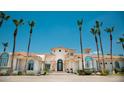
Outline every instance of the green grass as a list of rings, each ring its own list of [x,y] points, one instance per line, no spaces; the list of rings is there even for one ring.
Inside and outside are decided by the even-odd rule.
[[[124,76],[124,73],[120,73],[118,74],[111,74],[114,76]]]

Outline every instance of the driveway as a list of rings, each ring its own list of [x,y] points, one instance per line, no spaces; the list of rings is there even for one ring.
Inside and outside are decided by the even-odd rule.
[[[51,73],[49,75],[41,76],[0,76],[0,82],[124,82],[124,76],[94,76],[96,75],[92,76],[91,75],[89,76],[81,76],[69,73],[61,72],[55,72]]]

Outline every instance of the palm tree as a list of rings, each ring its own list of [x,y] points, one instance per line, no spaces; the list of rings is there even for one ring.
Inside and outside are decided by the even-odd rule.
[[[95,28],[91,28],[91,31],[90,31],[93,35],[95,39],[97,52],[97,56],[98,64],[100,62],[99,53],[98,41],[97,36],[97,30]]]
[[[81,55],[82,65],[82,69],[84,72],[84,66],[83,53],[83,49],[82,40],[83,42],[82,37],[82,28],[83,20],[77,20],[77,24],[79,28],[80,34],[80,45]]]
[[[11,17],[2,12],[0,12],[0,29],[4,21],[6,21]]]
[[[108,27],[110,28],[106,28],[105,30],[108,34],[109,32],[110,40],[110,56],[112,68],[112,71],[114,71],[113,67],[113,63],[112,52],[112,39],[113,41],[112,34],[113,30],[114,32],[114,27]]]
[[[120,41],[116,43],[120,43],[122,46],[123,52],[124,54],[124,38],[120,37],[118,40]]]
[[[16,39],[18,31],[18,27],[22,24],[23,24],[23,19],[18,19],[20,20],[14,19],[13,22],[16,27],[14,32],[13,35],[14,38],[13,45],[12,57],[11,66],[11,75],[13,71],[13,63],[15,51],[16,43]]]
[[[29,23],[30,29],[30,33],[28,45],[27,54],[26,62],[27,64],[28,56],[29,58],[29,53],[31,41],[32,36],[33,28],[35,24],[35,23],[36,22],[32,21],[30,22]],[[26,73],[26,63],[25,65],[25,71]]]
[[[8,42],[4,43],[1,44],[5,47],[4,48],[3,52],[6,52],[6,48],[8,47]]]
[[[96,26],[95,26],[97,31],[100,42],[100,46],[102,55],[103,67],[103,72],[105,70],[105,66],[104,57],[104,53],[102,43],[101,35],[100,26],[102,26],[103,23],[101,21],[101,23],[98,21],[96,21]]]

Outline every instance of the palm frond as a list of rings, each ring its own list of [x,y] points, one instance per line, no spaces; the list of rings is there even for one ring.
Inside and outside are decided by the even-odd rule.
[[[19,24],[22,24],[23,23],[23,19],[20,19],[19,22]]]
[[[16,26],[18,26],[19,23],[18,20],[14,19],[13,21]]]
[[[113,32],[115,27],[114,28],[114,25],[111,29]]]
[[[7,16],[6,15],[5,20],[8,20],[10,17],[11,16]]]
[[[2,43],[4,47],[8,47],[8,42],[4,43]]]
[[[124,42],[124,38],[119,38],[119,42]]]
[[[96,32],[95,28],[91,28],[91,31],[90,32],[94,35],[96,35],[97,31]]]
[[[109,27],[104,30],[109,33],[114,31],[114,25],[113,27]]]
[[[32,21],[28,23],[30,24],[29,25],[31,28],[34,27],[35,23],[36,22]]]
[[[4,12],[0,12],[0,18],[4,18],[5,16]]]
[[[80,28],[81,27],[83,23],[83,19],[79,20],[77,20],[77,24]]]
[[[103,24],[103,22],[101,22],[100,25],[101,27]]]
[[[98,22],[100,21],[96,20],[96,27],[99,27],[103,25],[103,22]]]
[[[99,27],[99,21],[96,21],[96,27]]]

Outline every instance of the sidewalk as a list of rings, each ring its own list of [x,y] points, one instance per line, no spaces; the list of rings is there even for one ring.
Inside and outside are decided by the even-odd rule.
[[[69,73],[63,72],[53,72],[48,75],[42,76],[0,76],[0,82],[124,82],[124,76],[90,76],[92,75],[88,76],[84,75],[86,76],[81,76]]]

